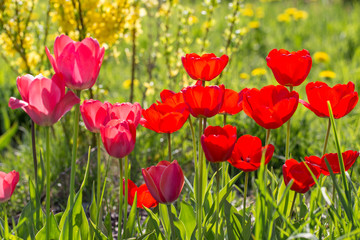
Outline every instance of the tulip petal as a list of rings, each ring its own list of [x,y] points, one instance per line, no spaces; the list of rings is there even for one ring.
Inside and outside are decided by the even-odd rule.
[[[153,198],[157,200],[158,202],[163,203],[165,202],[165,199],[162,199],[162,198],[154,181],[151,176],[146,169],[142,169],[142,174],[144,178],[146,185]]]
[[[161,176],[160,185],[160,190],[165,199],[167,203],[170,203],[176,200],[179,196],[183,187],[184,183],[184,176],[182,171],[176,160],[174,160],[174,162],[169,165],[163,172]]]
[[[9,101],[8,106],[12,109],[22,108],[28,106],[28,103],[24,101],[16,99],[17,98],[11,97],[10,97]]]
[[[57,66],[56,60],[55,59],[51,54],[48,48],[46,47],[45,46],[45,50],[48,58],[55,72],[57,73],[59,72]]]
[[[68,91],[65,95],[57,104],[54,109],[54,112],[52,118],[54,123],[58,121],[64,114],[71,110],[71,109],[75,104],[79,104],[80,103],[80,99],[71,91]]]

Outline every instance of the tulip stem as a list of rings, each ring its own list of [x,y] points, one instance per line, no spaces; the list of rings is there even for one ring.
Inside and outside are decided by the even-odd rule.
[[[8,206],[6,206],[7,204],[6,202],[3,206],[4,216],[4,236],[6,240],[9,239],[9,228],[8,224],[7,209]]]
[[[45,129],[46,135],[46,239],[49,239],[50,235],[50,127],[46,127]]]
[[[123,207],[122,209],[123,201],[123,167],[122,158],[119,158],[120,175],[119,182],[119,207],[118,224],[118,240],[120,239],[121,240],[122,238],[122,230],[121,226],[122,222],[122,217]]]
[[[297,194],[297,192],[295,192],[293,200],[290,211],[289,217],[291,220],[292,214],[296,200]]]
[[[203,173],[202,168],[203,168],[202,157],[202,148],[201,144],[202,128],[202,120],[203,120],[200,116],[199,120],[198,145],[198,160],[199,158],[198,165],[199,165],[198,168],[199,174],[198,178],[197,205],[197,217],[198,235],[198,239],[202,239],[202,177]]]
[[[38,185],[38,168],[37,159],[36,144],[35,125],[34,121],[32,119],[31,121],[31,133],[32,141],[31,139],[32,145],[32,151],[33,155],[34,169],[35,183],[36,199],[38,198],[40,194],[39,192]],[[38,226],[39,218],[40,212],[39,214],[40,208],[38,205],[38,201],[36,200],[35,203],[35,224],[36,228]]]
[[[218,169],[217,168],[216,177],[217,186],[216,201],[216,221],[215,236],[215,240],[218,240],[219,238],[218,234],[219,226],[219,217],[220,199],[219,193],[220,191],[220,168],[219,164],[216,164]]]
[[[167,133],[168,143],[168,151],[169,161],[170,163],[172,159],[171,148],[171,133]]]
[[[101,138],[100,133],[96,133],[97,145],[97,204],[98,212],[96,222],[96,224],[98,224],[100,212],[101,212],[100,207],[100,201],[101,183]]]
[[[167,205],[168,212],[170,223],[171,231],[171,235],[170,239],[173,240],[175,240],[176,239],[175,234],[175,230],[173,222],[173,217],[171,209],[171,204],[167,204],[166,207]]]
[[[124,173],[125,181],[125,190],[124,207],[124,223],[123,225],[125,230],[126,228],[127,220],[127,216],[128,200],[128,157],[126,154],[125,159],[125,175]],[[120,184],[123,185],[123,182]]]
[[[286,143],[285,156],[285,160],[289,159],[290,157],[289,151],[290,137],[290,127],[291,117],[287,122],[287,126],[286,139]],[[289,88],[290,92],[293,91],[293,86],[290,86]]]
[[[248,186],[249,172],[246,172],[245,175],[245,179],[244,192],[243,209],[243,232],[245,228],[246,218],[246,202],[247,194]]]
[[[329,118],[327,130],[325,138],[323,150],[322,155],[323,156],[325,155],[328,141],[330,131],[331,127],[331,119]]]
[[[75,192],[74,188],[75,182],[76,164],[77,150],[77,144],[79,127],[80,107],[80,103],[75,105],[74,120],[74,127],[73,142],[72,153],[71,166],[70,187],[70,209],[74,203],[74,196]],[[70,211],[69,224],[69,239],[71,240],[73,236],[72,231],[73,233],[72,222],[72,211]],[[76,94],[80,99],[81,91],[81,90],[76,90]]]
[[[222,180],[221,186],[224,186],[225,184],[225,178],[226,174],[228,174],[226,166],[226,162],[222,162],[221,165],[222,163],[222,167],[221,172],[222,170],[221,178],[221,182]],[[225,113],[223,117],[223,124],[225,127],[227,120],[227,114]]]

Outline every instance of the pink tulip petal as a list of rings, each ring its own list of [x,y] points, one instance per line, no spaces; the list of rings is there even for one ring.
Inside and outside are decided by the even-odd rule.
[[[59,72],[57,66],[56,60],[55,59],[51,54],[48,48],[46,47],[45,46],[45,50],[48,58],[53,68],[56,73]]]
[[[66,35],[60,35],[62,36],[58,36],[55,40],[54,47],[54,55],[56,59],[60,56],[66,46],[70,43],[74,43],[74,42],[71,38]]]
[[[8,106],[12,109],[22,108],[28,106],[28,103],[21,100],[19,100],[13,97],[10,97]]]
[[[32,82],[32,81],[36,78],[29,74],[27,74],[23,76],[17,78],[17,87],[19,91],[20,95],[23,98],[21,99],[27,102],[29,97],[28,95],[29,87]]]
[[[57,104],[54,109],[53,115],[52,118],[54,123],[58,121],[64,114],[71,110],[71,108],[75,105],[80,103],[80,99],[71,91],[68,91],[65,95]]]
[[[161,176],[160,185],[160,190],[165,199],[167,203],[170,203],[176,200],[179,196],[183,187],[184,183],[184,176],[182,171],[176,160],[174,160],[170,165],[166,167]]]
[[[166,199],[161,198],[160,194],[156,185],[153,180],[151,176],[146,169],[142,169],[142,172],[146,185],[147,186],[149,191],[154,199],[161,203],[162,203],[166,202],[164,200]]]

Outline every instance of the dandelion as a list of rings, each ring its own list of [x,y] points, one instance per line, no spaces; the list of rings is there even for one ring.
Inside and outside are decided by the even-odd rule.
[[[296,16],[294,15],[298,12],[297,8],[289,8],[285,10],[285,14],[286,14],[290,16]]]
[[[252,70],[251,75],[254,76],[261,76],[266,74],[266,69],[262,68],[256,68]]]
[[[246,80],[250,78],[249,74],[245,73],[240,73],[240,77],[239,75],[240,79],[242,79]]]
[[[290,22],[291,20],[290,16],[288,14],[284,13],[283,14],[279,14],[277,17],[278,22]]]
[[[255,29],[256,29],[260,27],[260,22],[258,21],[252,21],[250,22],[249,22],[248,26],[250,27],[248,28]]]
[[[296,20],[304,20],[308,18],[308,13],[305,11],[298,11],[293,15],[295,21]]]
[[[315,62],[321,63],[320,62],[326,63],[329,62],[330,58],[328,54],[324,52],[317,52],[314,54],[314,58]]]
[[[330,70],[324,70],[326,71],[321,71],[319,75],[320,78],[333,79],[336,77],[336,73]]]
[[[128,79],[124,81],[122,85],[124,89],[130,89],[131,83],[131,79]],[[139,80],[135,79],[134,81],[134,85],[136,88],[139,84]]]

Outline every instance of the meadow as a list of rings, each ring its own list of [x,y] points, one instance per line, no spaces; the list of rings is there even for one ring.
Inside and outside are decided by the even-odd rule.
[[[97,164],[98,152],[96,136],[88,131],[80,116],[75,177],[75,204],[69,207],[68,198],[72,185],[70,180],[74,138],[74,108],[48,129],[41,126],[35,126],[39,180],[35,191],[31,125],[31,118],[23,111],[9,109],[9,97],[20,98],[16,83],[17,76],[28,74],[50,77],[55,73],[45,52],[46,45],[53,54],[54,40],[62,33],[79,42],[86,37],[96,38],[105,49],[104,59],[95,85],[89,90],[81,91],[81,101],[91,98],[112,103],[138,102],[144,110],[160,99],[160,92],[167,88],[177,93],[187,86],[195,84],[183,67],[181,57],[189,53],[214,53],[218,57],[226,53],[230,60],[221,74],[206,85],[222,84],[238,92],[245,88],[262,88],[269,85],[279,85],[265,59],[272,49],[285,49],[292,51],[307,49],[312,57],[312,68],[304,83],[294,88],[300,99],[307,100],[305,87],[309,82],[322,81],[331,86],[353,82],[358,93],[360,80],[360,4],[356,1],[325,0],[293,1],[211,1],[158,1],[154,0],[114,1],[88,1],[36,0],[30,1],[0,0],[0,171],[8,173],[13,170],[19,172],[20,178],[12,197],[7,203],[0,203],[0,236],[6,239],[45,239],[46,185],[45,172],[47,155],[46,136],[50,135],[51,208],[54,215],[51,221],[53,234],[50,239],[68,239],[67,214],[78,211],[80,220],[74,218],[73,239],[110,239],[118,237],[119,189],[119,160],[107,154],[105,147],[101,147],[101,166]],[[285,154],[287,129],[285,124],[271,131],[269,142],[275,146],[273,157],[267,165],[249,174],[249,185],[245,183],[245,172],[228,165],[220,171],[224,174],[220,195],[220,212],[216,214],[216,165],[207,162],[205,180],[202,184],[203,204],[202,239],[358,239],[360,235],[359,195],[360,191],[360,168],[357,162],[345,173],[320,178],[307,193],[297,194],[284,184],[282,167],[286,159]],[[187,121],[182,128],[171,135],[171,160],[177,160],[185,176],[185,183],[180,196],[168,209],[163,203],[150,210],[128,206],[128,223],[123,226],[123,239],[198,239],[198,207],[196,158],[190,125]],[[302,161],[308,156],[322,156],[329,118],[320,118],[300,103],[291,120],[291,130],[289,150],[291,158]],[[128,177],[138,185],[145,183],[140,169],[149,167],[169,158],[167,134],[160,134],[138,125],[134,150],[128,156],[130,167]],[[331,128],[326,153],[334,153],[360,149],[360,114],[358,105],[343,118],[335,120],[336,131]],[[265,144],[266,130],[241,110],[239,114],[227,116],[226,122],[237,128],[237,137],[247,134],[259,137]],[[223,126],[224,119],[221,114],[207,119],[207,126]],[[96,194],[98,168],[101,175],[102,202],[101,211]],[[247,190],[247,205],[244,218],[243,209],[245,184]],[[195,130],[200,128],[198,120],[190,115]],[[35,209],[39,204],[44,211],[39,218]],[[34,225],[23,223],[33,217]],[[5,214],[11,226],[6,228]],[[196,138],[200,141],[197,131]]]

